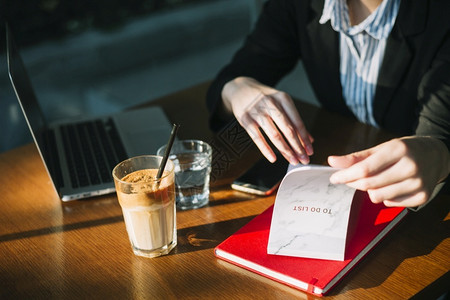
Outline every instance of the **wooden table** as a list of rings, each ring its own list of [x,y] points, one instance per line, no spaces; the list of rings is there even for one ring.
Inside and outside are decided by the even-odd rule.
[[[314,297],[216,259],[213,253],[214,247],[273,203],[274,197],[258,197],[231,190],[229,183],[261,156],[239,128],[231,126],[215,136],[207,128],[207,113],[203,103],[207,85],[203,84],[150,103],[162,106],[171,120],[182,124],[179,133],[180,138],[198,138],[210,142],[215,149],[210,204],[204,208],[177,212],[178,246],[167,256],[151,259],[134,256],[131,250],[117,198],[114,194],[70,203],[62,203],[53,189],[34,144],[28,145],[0,154],[0,204],[0,298],[37,298],[164,299],[313,299]],[[330,298],[346,299],[391,298],[408,298],[416,294],[432,299],[448,290],[450,262],[449,195],[442,193],[419,213],[412,213],[331,291]],[[315,138],[315,154],[312,158],[312,163],[325,164],[327,155],[346,153],[364,148],[390,138],[389,134],[300,102],[298,106],[305,122]]]

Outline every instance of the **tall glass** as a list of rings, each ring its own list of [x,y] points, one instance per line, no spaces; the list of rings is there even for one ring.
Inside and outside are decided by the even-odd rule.
[[[148,257],[155,257],[167,254],[177,245],[176,218],[175,194],[174,177],[174,164],[168,160],[161,178],[157,181],[156,177],[162,158],[161,156],[145,155],[131,158],[121,162],[112,171],[118,198],[123,214],[127,231],[131,244],[133,250],[136,255]]]

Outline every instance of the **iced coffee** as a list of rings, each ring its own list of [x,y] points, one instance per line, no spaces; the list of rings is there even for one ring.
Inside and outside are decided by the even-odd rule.
[[[142,156],[129,159],[117,165],[113,172],[118,199],[122,210],[127,231],[134,253],[141,256],[154,257],[169,253],[175,246],[177,241],[176,234],[176,218],[175,197],[174,174],[174,167],[171,161],[167,161],[166,167],[160,179],[156,179],[161,158],[158,156]]]

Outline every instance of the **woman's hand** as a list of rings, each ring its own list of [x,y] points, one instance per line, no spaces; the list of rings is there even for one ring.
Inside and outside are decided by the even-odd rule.
[[[222,94],[225,107],[234,114],[237,120],[246,131],[266,158],[273,163],[277,158],[260,130],[260,127],[273,144],[290,163],[295,165],[300,162],[304,164],[309,163],[309,155],[313,154],[312,143],[313,139],[306,129],[302,120],[299,115],[291,97],[285,93],[264,85],[251,78],[245,77],[239,77],[225,84]]]
[[[344,168],[331,176],[330,181],[335,184],[341,183],[363,191],[367,191],[373,203],[383,203],[387,206],[394,206],[413,207],[421,205],[428,201],[436,185],[447,177],[450,171],[450,155],[448,149],[442,141],[429,137],[407,137],[399,139],[394,139],[369,149],[343,156],[329,156],[328,161],[331,167]]]

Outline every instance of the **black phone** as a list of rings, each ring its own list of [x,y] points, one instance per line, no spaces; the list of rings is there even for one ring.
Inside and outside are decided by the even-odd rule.
[[[277,160],[273,163],[269,162],[265,157],[260,160],[247,171],[233,182],[231,186],[233,189],[253,194],[266,196],[272,194],[278,187],[287,170],[289,164],[287,160],[280,155],[277,155]]]

